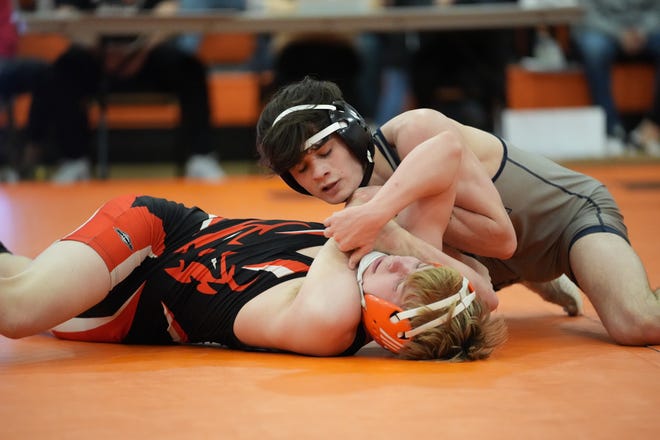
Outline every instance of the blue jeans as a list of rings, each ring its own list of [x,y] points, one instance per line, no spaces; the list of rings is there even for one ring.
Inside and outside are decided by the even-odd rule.
[[[615,133],[616,127],[621,125],[620,116],[616,108],[613,97],[611,85],[611,67],[616,60],[625,55],[617,39],[597,31],[589,30],[581,30],[572,36],[580,54],[592,99],[595,104],[603,108],[606,115],[607,132],[611,135]],[[657,90],[660,85],[660,30],[649,34],[643,51],[639,56],[650,57],[656,65],[655,86]],[[659,106],[657,92],[653,112],[657,113]],[[656,120],[657,114],[651,118]]]
[[[15,95],[32,92],[35,86],[44,74],[48,67],[48,63],[39,59],[22,58],[4,59],[0,58],[0,98],[9,99]]]

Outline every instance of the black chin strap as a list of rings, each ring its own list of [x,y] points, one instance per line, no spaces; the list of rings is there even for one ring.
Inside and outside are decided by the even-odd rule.
[[[363,178],[359,186],[362,187],[367,186],[372,175],[374,167],[374,162],[372,157],[371,160],[370,160],[366,163],[364,171]],[[371,153],[369,152],[369,156],[371,156]]]

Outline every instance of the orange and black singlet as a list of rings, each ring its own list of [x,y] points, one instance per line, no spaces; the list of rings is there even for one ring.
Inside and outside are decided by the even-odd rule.
[[[145,344],[190,343],[212,342],[234,348],[249,349],[234,336],[233,325],[237,314],[246,303],[269,288],[289,279],[305,276],[313,260],[297,251],[324,244],[323,224],[290,220],[229,219],[211,215],[197,208],[192,208],[167,200],[144,196],[125,196],[110,201],[97,211],[86,223],[64,239],[83,242],[93,247],[104,260],[113,278],[113,287],[105,299],[91,309],[53,329],[55,336],[68,339]]]

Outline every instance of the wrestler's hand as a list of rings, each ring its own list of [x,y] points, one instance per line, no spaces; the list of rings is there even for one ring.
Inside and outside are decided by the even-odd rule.
[[[358,261],[365,255],[371,251],[378,235],[385,224],[389,220],[387,212],[379,212],[378,208],[368,203],[357,206],[351,206],[334,213],[324,221],[326,228],[323,234],[328,238],[332,237],[337,243],[341,251],[351,253],[350,258],[352,262]]]

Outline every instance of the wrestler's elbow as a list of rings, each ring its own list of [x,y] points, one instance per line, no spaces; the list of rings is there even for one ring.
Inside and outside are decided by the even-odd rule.
[[[313,320],[314,324],[307,327],[307,330],[302,332],[301,337],[304,340],[303,345],[306,347],[302,351],[314,356],[336,356],[346,351],[352,344],[354,340],[359,322],[359,317],[355,318],[344,315],[334,315],[326,313],[324,314],[317,314],[315,318],[307,317]]]
[[[336,356],[346,351],[352,344],[355,338],[357,328],[355,327],[349,329],[328,328],[328,330],[321,335],[319,335],[319,343],[314,346],[309,354],[316,356]]]
[[[517,239],[513,230],[508,228],[503,228],[493,232],[491,242],[495,244],[493,257],[500,259],[507,259],[513,256],[517,247]]]
[[[506,259],[510,258],[514,255],[517,248],[517,240],[515,236],[515,235],[506,240],[502,247],[502,254],[501,259]]]

